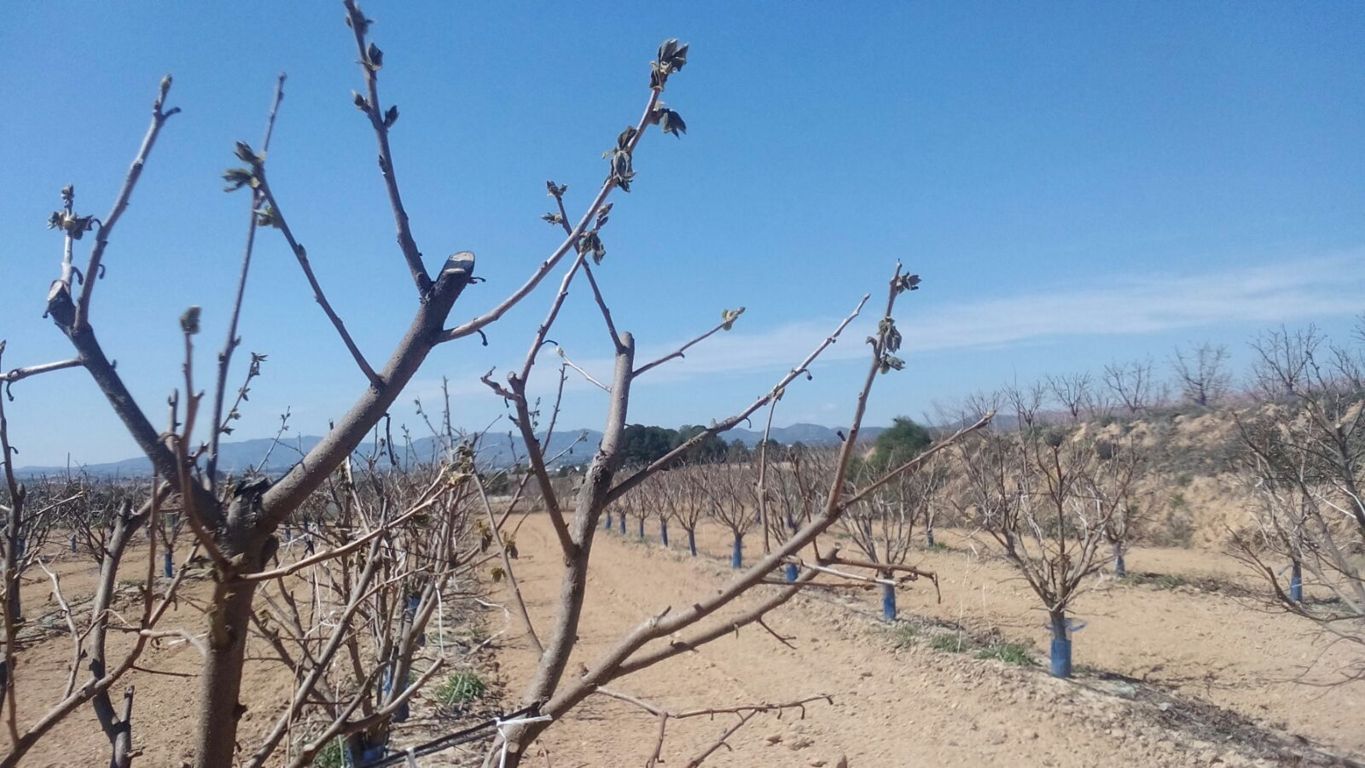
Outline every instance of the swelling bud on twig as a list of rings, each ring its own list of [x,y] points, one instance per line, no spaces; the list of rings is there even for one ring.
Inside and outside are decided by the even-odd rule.
[[[182,314],[179,321],[183,332],[187,335],[194,335],[200,332],[200,323],[201,307],[197,306],[191,306]]]

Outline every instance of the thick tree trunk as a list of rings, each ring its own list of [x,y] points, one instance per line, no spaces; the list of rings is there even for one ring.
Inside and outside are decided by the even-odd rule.
[[[245,710],[239,702],[241,679],[255,587],[255,581],[228,585],[217,584],[210,610],[207,651],[204,662],[197,716],[199,724],[194,768],[233,768],[238,720]]]
[[[1050,651],[1050,672],[1052,676],[1060,678],[1069,678],[1072,672],[1071,653],[1071,641],[1069,636],[1067,620],[1064,610],[1050,611],[1051,646]]]
[[[222,565],[215,566],[216,583],[207,612],[208,623],[205,654],[197,713],[198,727],[194,768],[233,768],[238,722],[245,710],[239,699],[247,639],[257,581],[238,581],[237,575],[259,572],[270,559],[277,544],[275,537],[260,530],[261,499],[269,483],[238,484],[225,516],[225,531],[216,538],[219,547],[231,563],[225,573]]]
[[[22,621],[21,599],[18,567],[13,545],[7,549],[7,555],[4,562],[5,596],[6,600],[5,609],[8,613],[10,621],[16,626]]]

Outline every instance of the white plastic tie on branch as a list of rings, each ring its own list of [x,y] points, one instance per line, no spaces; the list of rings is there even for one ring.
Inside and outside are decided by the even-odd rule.
[[[405,764],[406,768],[419,768],[413,748],[409,748],[405,754]]]
[[[502,743],[499,764],[500,768],[506,768],[506,763],[509,745],[506,728],[526,724],[551,721],[552,717],[548,715],[541,715],[532,717],[522,717],[507,719],[494,719]]]
[[[445,658],[445,647],[444,643],[445,637],[444,620],[443,622],[444,613],[443,600],[441,590],[437,589],[435,593],[437,604],[437,617],[438,631],[437,635],[438,639],[439,657]]]
[[[852,580],[873,583],[895,587],[897,585],[895,581],[878,577],[865,577],[818,565],[806,563],[804,566],[813,570]]]

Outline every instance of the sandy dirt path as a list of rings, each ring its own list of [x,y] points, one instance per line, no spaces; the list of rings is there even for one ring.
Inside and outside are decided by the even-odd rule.
[[[1039,671],[935,650],[917,642],[897,649],[887,630],[865,615],[819,596],[799,597],[768,620],[774,630],[793,639],[794,648],[786,648],[760,628],[748,629],[614,684],[617,689],[673,709],[782,701],[824,692],[834,696],[834,705],[810,704],[806,720],[758,718],[731,740],[732,751],[719,753],[706,764],[720,766],[835,766],[842,757],[852,766],[1007,765],[1087,766],[1124,763],[1148,766],[1267,763],[1232,745],[1160,725],[1143,704],[1082,684],[1054,680]],[[685,604],[723,584],[728,574],[721,563],[612,536],[600,536],[594,546],[594,567],[580,637],[580,653],[570,664],[571,671],[604,650],[618,637],[664,606]],[[556,767],[642,765],[653,748],[656,721],[631,705],[595,696],[547,733],[542,742]],[[518,535],[521,558],[516,570],[534,618],[546,625],[557,590],[559,563],[546,521],[533,516]],[[663,755],[678,765],[718,735],[727,722],[700,720],[670,725]],[[534,661],[513,620],[501,661],[503,674],[510,680],[527,680]],[[1036,623],[1027,603],[1003,590],[993,599],[1010,604],[1025,626]],[[922,589],[903,598],[906,610],[925,610],[933,604],[932,591]],[[958,612],[953,590],[966,586],[945,581],[945,604],[933,610]],[[1159,615],[1165,608],[1141,593],[1135,598]],[[1150,629],[1152,613],[1125,620]],[[1359,724],[1359,705],[1340,715]],[[706,550],[721,550],[720,539],[707,536]],[[982,576],[980,571],[968,573],[956,563],[967,583]],[[1230,647],[1242,642],[1240,636],[1229,636]],[[1217,621],[1231,621],[1235,616],[1213,615]],[[1079,663],[1095,662],[1081,651]]]

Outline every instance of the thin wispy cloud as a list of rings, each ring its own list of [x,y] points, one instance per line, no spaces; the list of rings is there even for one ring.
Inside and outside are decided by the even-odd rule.
[[[1354,314],[1365,310],[1365,254],[1354,254],[1177,276],[1116,277],[1107,285],[1052,289],[1042,287],[1027,294],[940,304],[929,309],[907,309],[900,324],[907,348],[914,353],[1041,341],[1065,337],[1141,335],[1222,324],[1272,324]],[[716,337],[661,373],[673,379],[720,373],[754,371],[794,365],[837,325],[837,319],[787,324],[759,332],[734,331]],[[858,359],[867,355],[864,340],[877,322],[867,310],[822,357],[824,361]],[[588,361],[584,366],[595,371],[607,361]],[[648,351],[660,354],[667,344]]]
[[[1360,293],[1365,286],[1365,253],[1347,256],[1296,261],[1174,277],[1159,276],[1117,278],[1112,285],[1057,291],[1043,289],[1027,295],[977,301],[943,307],[903,331],[914,347],[922,352],[1071,336],[1137,335],[1234,323],[1266,324],[1354,314],[1365,309]]]
[[[1038,289],[1019,295],[920,305],[917,296],[905,300],[898,315],[906,349],[910,354],[1050,341],[1072,337],[1134,336],[1227,324],[1268,325],[1350,315],[1365,311],[1365,253],[1357,252],[1336,257],[1305,259],[1273,265],[1259,265],[1178,276],[1118,276],[1101,285]],[[787,370],[805,358],[841,322],[838,317],[789,323],[758,331],[742,330],[747,316],[732,331],[716,335],[689,351],[685,359],[675,360],[649,373],[644,384],[673,383],[706,376]],[[820,363],[866,359],[866,337],[875,331],[877,296],[821,357]],[[609,358],[573,358],[573,362],[601,381],[609,381],[612,362]],[[651,360],[677,349],[685,340],[644,346],[636,356],[640,362]],[[456,378],[452,391],[461,394],[489,391],[472,377],[467,380]],[[571,370],[566,391],[596,389]],[[439,391],[439,384],[430,383],[428,395]],[[549,386],[545,376],[538,386]]]

